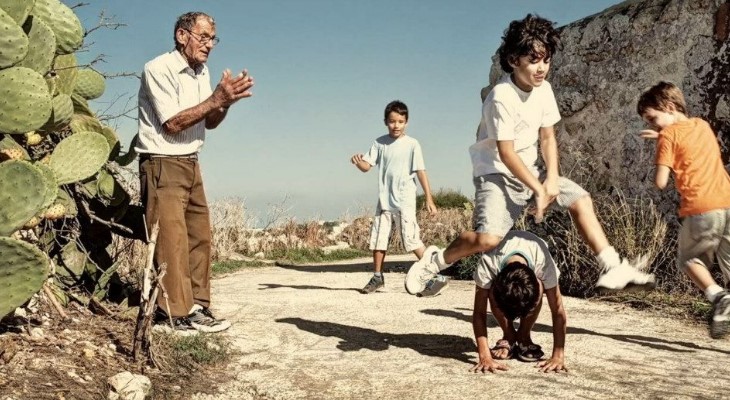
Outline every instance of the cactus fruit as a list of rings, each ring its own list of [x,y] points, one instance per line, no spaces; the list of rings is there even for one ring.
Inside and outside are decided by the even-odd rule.
[[[109,147],[106,140],[103,135],[93,132],[78,132],[66,138],[59,143],[51,154],[50,167],[54,172],[59,184],[66,184],[82,180],[96,174],[108,159],[109,151]]]
[[[8,149],[0,149],[0,160],[4,161],[5,160],[23,160],[24,156],[22,150],[12,148]]]
[[[21,228],[24,229],[32,229],[38,226],[42,220],[42,216],[34,216],[24,224]]]
[[[42,76],[34,70],[24,67],[12,67],[0,71],[0,132],[4,133],[19,134],[39,129],[43,126],[50,116],[52,107],[51,99],[46,82]]]
[[[0,42],[0,68],[6,68],[15,65],[25,58],[28,51],[29,40],[21,27],[16,22],[13,18],[0,8],[0,32],[2,32],[2,39]]]
[[[35,0],[0,0],[0,9],[4,10],[18,25],[22,25],[29,15],[35,4]]]
[[[71,95],[73,91],[78,73],[76,57],[73,53],[71,54],[56,56],[53,66],[53,70],[57,77],[57,89],[59,93]]]
[[[47,219],[52,220],[57,220],[63,218],[66,214],[66,209],[64,205],[60,203],[55,203],[49,207],[45,212],[43,216]]]
[[[104,93],[105,87],[105,78],[98,72],[91,69],[81,69],[78,73],[73,93],[79,95],[85,99],[90,100],[98,98]]]
[[[0,317],[5,316],[23,304],[34,294],[40,290],[48,274],[48,268],[49,262],[48,257],[37,248],[28,243],[10,238],[0,238],[0,294]]]
[[[17,160],[30,160],[30,156],[24,148],[13,139],[13,137],[8,135],[3,138],[0,142],[0,160],[4,159]]]
[[[80,48],[83,42],[84,31],[78,18],[70,8],[62,3],[58,0],[37,0],[33,10],[33,14],[44,21],[53,31],[56,37],[57,54],[62,55],[71,53]]]
[[[45,178],[40,170],[27,161],[13,160],[0,163],[0,185],[3,189],[0,193],[0,236],[8,236],[23,225],[32,217],[41,211],[46,200],[47,189]]]
[[[25,135],[25,140],[27,145],[30,146],[35,146],[41,143],[43,139],[43,136],[34,131],[30,131],[32,132],[27,132]]]
[[[57,199],[56,200],[56,204],[60,204],[64,206],[65,212],[65,217],[74,217],[78,214],[78,210],[75,202],[73,198],[64,190],[59,190]]]
[[[30,68],[44,76],[50,70],[52,65],[56,47],[55,36],[51,28],[40,19],[31,15],[27,19],[22,27],[29,40],[27,54],[23,60],[16,65]]]

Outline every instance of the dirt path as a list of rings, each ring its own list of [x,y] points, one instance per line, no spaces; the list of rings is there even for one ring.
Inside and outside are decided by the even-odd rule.
[[[227,333],[241,353],[233,365],[237,379],[223,388],[218,396],[198,396],[197,399],[468,399],[486,395],[491,398],[632,399],[677,398],[729,398],[730,341],[709,339],[706,328],[615,305],[569,298],[565,299],[568,316],[567,359],[569,374],[542,374],[533,365],[514,360],[506,361],[511,370],[497,375],[468,373],[476,358],[471,325],[473,282],[454,280],[444,294],[433,298],[419,298],[407,295],[403,287],[404,269],[410,262],[389,263],[385,291],[363,296],[356,290],[367,282],[371,273],[368,261],[353,264],[252,268],[213,281],[214,311],[235,323]],[[550,311],[545,305],[532,338],[550,354],[552,347]],[[489,328],[490,344],[501,334],[493,319]]]

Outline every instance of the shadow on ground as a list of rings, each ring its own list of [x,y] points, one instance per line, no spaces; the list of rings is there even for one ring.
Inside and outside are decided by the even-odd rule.
[[[472,339],[453,335],[427,334],[399,334],[383,333],[370,329],[322,321],[316,321],[299,318],[281,318],[275,322],[294,324],[299,329],[325,337],[336,337],[342,339],[336,347],[344,352],[365,349],[376,351],[385,351],[391,346],[410,349],[427,356],[452,359],[467,363],[473,363],[475,345]]]
[[[278,260],[275,265],[281,268],[303,272],[314,272],[318,273],[325,272],[341,272],[345,273],[358,272],[373,272],[373,265],[371,261],[366,262],[348,263],[343,262],[333,263],[326,263],[299,265]],[[387,273],[392,272],[406,273],[414,261],[386,261],[383,265],[383,272]]]

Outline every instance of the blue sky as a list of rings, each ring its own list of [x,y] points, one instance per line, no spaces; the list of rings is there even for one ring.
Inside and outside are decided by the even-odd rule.
[[[182,0],[89,0],[90,4],[75,10],[87,30],[97,24],[101,11],[127,26],[116,30],[96,29],[87,39],[91,49],[78,56],[85,63],[102,53],[106,62],[95,66],[104,73],[139,72],[147,61],[173,48],[172,31],[177,16],[188,11],[203,11],[215,17],[220,44],[211,52],[209,64],[214,87],[225,67],[236,71],[247,68],[255,79],[254,96],[236,103],[219,129],[210,131],[200,158],[209,202],[229,195],[242,198],[253,215],[263,216],[269,208],[288,196],[289,215],[301,221],[363,215],[373,210],[377,197],[377,172],[363,174],[348,162],[351,154],[366,152],[375,138],[388,132],[382,122],[384,105],[398,98],[409,106],[410,118],[407,133],[420,141],[432,189],[455,189],[472,198],[471,169],[467,149],[473,141],[480,114],[480,89],[487,84],[491,59],[509,22],[533,12],[563,25],[603,10],[618,2],[610,0],[528,0],[518,1],[466,0],[453,1],[417,0],[225,0],[201,2]],[[102,111],[118,98],[109,113],[119,111],[130,97],[134,106],[139,83],[136,78],[118,78],[108,81],[106,94],[91,105]],[[136,121],[124,119],[116,122],[125,147],[137,130]]]

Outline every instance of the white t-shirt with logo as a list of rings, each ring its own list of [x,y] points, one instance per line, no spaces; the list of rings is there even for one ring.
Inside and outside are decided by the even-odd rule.
[[[512,174],[500,158],[497,146],[497,141],[514,141],[514,149],[527,167],[537,176],[537,167],[539,128],[553,126],[561,119],[553,91],[549,82],[543,81],[542,86],[534,87],[531,92],[524,92],[512,82],[510,75],[505,75],[493,88],[483,103],[482,116],[478,129],[477,142],[469,148],[473,169],[473,176],[476,177],[488,174],[499,173],[512,176]]]
[[[426,169],[420,145],[417,140],[409,136],[404,136],[394,139],[388,135],[383,135],[375,140],[369,151],[362,158],[371,165],[379,167],[379,192],[378,211],[386,210],[391,211],[415,211],[417,187],[415,180],[417,171]]]
[[[529,231],[509,231],[502,241],[500,246],[481,256],[473,275],[476,285],[485,289],[490,289],[493,281],[511,256],[518,254],[525,258],[529,266],[543,283],[544,289],[550,289],[557,286],[560,273],[549,252],[548,247],[544,240]]]

